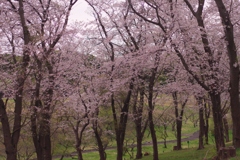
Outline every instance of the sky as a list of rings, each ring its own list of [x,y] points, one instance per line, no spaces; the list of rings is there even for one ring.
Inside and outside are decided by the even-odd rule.
[[[75,20],[80,21],[87,21],[92,19],[91,13],[90,12],[91,8],[88,5],[84,0],[78,0],[78,2],[73,6],[73,10],[71,11],[70,20],[72,22],[77,21]]]

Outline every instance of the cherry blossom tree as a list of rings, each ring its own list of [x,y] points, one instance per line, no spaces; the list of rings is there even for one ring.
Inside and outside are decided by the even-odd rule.
[[[233,123],[233,143],[235,147],[239,147],[239,142],[237,137],[235,136],[240,132],[236,129],[239,128],[239,121],[238,117],[240,111],[239,106],[239,74],[238,76],[239,68],[237,58],[237,51],[235,43],[234,36],[233,25],[227,10],[225,6],[229,4],[225,4],[221,1],[215,1],[218,9],[218,12],[222,20],[222,24],[224,29],[224,34],[226,38],[227,46],[227,50],[229,59],[230,73],[230,91],[231,107]],[[197,11],[194,11],[194,9],[188,0],[184,0],[187,5],[198,22],[198,26],[203,28],[202,29],[205,29],[205,27],[202,14],[203,14],[203,9],[205,2],[206,1],[199,1],[198,7]],[[207,36],[206,31],[203,30],[202,39],[202,41],[205,47],[205,52],[209,53],[213,52],[210,50],[212,50],[209,45],[209,40]],[[233,9],[231,8],[231,6],[229,10]]]
[[[20,1],[17,2],[10,0],[3,2],[4,6],[2,14],[5,14],[5,20],[8,20],[9,30],[3,26],[1,26],[2,32],[5,37],[4,37],[11,47],[11,54],[14,62],[18,68],[16,71],[15,92],[15,118],[12,132],[8,129],[4,129],[5,134],[12,135],[5,138],[7,159],[16,159],[17,146],[19,139],[22,122],[22,115],[25,84],[30,72],[34,69],[35,80],[36,84],[34,91],[34,98],[32,102],[33,114],[31,118],[33,139],[37,154],[39,159],[51,159],[50,118],[51,120],[51,108],[53,99],[55,75],[54,65],[56,62],[57,54],[55,48],[66,29],[71,9],[76,2],[76,0],[67,2],[58,3],[51,1],[44,2],[42,1],[35,2],[18,0]],[[45,87],[43,87],[43,77],[46,75],[47,78]],[[37,109],[41,110],[39,115],[40,119],[38,119],[36,115]],[[36,63],[36,67],[28,64],[32,61]],[[46,90],[42,93],[40,89]],[[40,94],[45,95],[41,98]],[[38,120],[42,122],[37,124]],[[43,76],[44,71],[47,73]],[[26,95],[26,97],[30,97],[30,95]]]
[[[230,101],[232,117],[233,125],[233,144],[236,148],[240,148],[240,139],[238,135],[239,135],[240,131],[240,120],[239,113],[240,115],[239,100],[239,67],[237,55],[237,49],[235,41],[236,41],[234,35],[235,30],[234,29],[234,23],[235,19],[232,20],[229,13],[233,10],[239,10],[239,1],[232,1],[228,3],[225,2],[225,4],[222,0],[216,1],[218,0],[215,0],[221,20],[224,31],[224,37],[227,48],[228,58],[229,56],[230,76]],[[227,6],[231,6],[228,9]]]
[[[26,20],[23,6],[23,2],[24,1],[20,0],[16,2],[9,1],[1,2],[2,9],[1,10],[1,14],[5,16],[2,16],[1,15],[1,30],[4,32],[0,35],[7,36],[3,38],[11,44],[7,46],[11,46],[10,53],[13,59],[13,63],[18,66],[19,66],[16,75],[15,79],[13,80],[14,86],[14,92],[12,96],[15,100],[14,113],[15,113],[14,118],[13,127],[11,128],[9,123],[8,116],[6,109],[7,106],[1,108],[1,115],[5,115],[2,118],[2,123],[4,139],[5,149],[7,155],[7,159],[12,160],[17,159],[17,148],[19,140],[21,128],[22,119],[21,117],[23,105],[23,98],[24,84],[27,77],[28,70],[27,69],[29,63],[30,47],[31,38],[29,29],[26,24]],[[9,27],[3,28],[7,25],[4,25],[4,20],[7,22],[10,22],[11,27]],[[16,42],[19,42],[21,44],[17,51],[16,48]],[[17,61],[17,54],[21,55]],[[19,22],[15,17],[19,17]],[[16,33],[18,32],[22,33],[19,35]],[[11,28],[8,31],[7,28]],[[21,36],[22,40],[19,38]],[[5,19],[2,18],[5,17]]]
[[[189,10],[181,3],[170,1],[166,2],[162,1],[160,2],[150,1],[142,1],[138,4],[134,1],[129,1],[129,3],[134,13],[150,24],[158,26],[167,36],[172,50],[180,59],[182,64],[187,72],[191,75],[198,84],[207,91],[211,98],[212,106],[215,128],[215,139],[217,150],[225,146],[224,142],[223,131],[222,117],[221,110],[221,100],[220,93],[226,91],[228,87],[224,87],[219,84],[226,84],[228,78],[225,73],[229,72],[225,67],[221,66],[226,62],[220,60],[224,56],[220,50],[219,44],[223,44],[221,47],[224,51],[224,43],[220,40],[222,34],[216,34],[216,30],[212,29],[216,27],[209,28],[213,25],[212,21],[208,21],[208,25],[204,26],[204,22],[202,18],[203,11],[204,1],[200,1],[195,4],[197,11],[195,12],[194,9],[190,9],[190,11],[195,13],[196,19],[196,21],[192,21],[192,19],[186,14]],[[202,46],[200,45],[191,45],[194,40],[199,40],[202,42]],[[142,11],[144,10],[148,10],[153,13],[151,16]],[[168,13],[167,16],[163,16],[164,13]],[[184,13],[184,15],[180,16],[180,13]],[[218,22],[216,18],[216,24]],[[187,4],[188,8],[190,6]],[[217,32],[221,33],[221,31]],[[161,12],[166,11],[163,13]],[[192,53],[194,54],[187,54]]]

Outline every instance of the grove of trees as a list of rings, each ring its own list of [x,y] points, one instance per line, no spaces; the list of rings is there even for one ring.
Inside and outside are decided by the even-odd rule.
[[[176,131],[176,137],[177,141],[175,149],[182,150],[182,128],[184,121],[191,120],[199,129],[199,149],[203,149],[205,144],[208,144],[209,121],[213,120],[214,127],[213,132],[217,155],[217,159],[223,159],[223,155],[220,151],[229,140],[227,130],[232,129],[232,145],[236,148],[240,148],[239,62],[238,62],[240,42],[240,0],[89,0],[85,0],[94,19],[84,22],[69,22],[72,9],[79,0],[0,0],[0,115],[1,123],[0,136],[1,146],[5,151],[1,156],[9,160],[37,158],[39,160],[52,160],[55,147],[75,148],[79,160],[83,160],[83,152],[87,143],[92,142],[99,153],[99,160],[107,160],[105,150],[111,142],[116,145],[117,160],[122,160],[129,137],[127,133],[131,127],[137,150],[134,158],[139,159],[143,157],[142,143],[147,130],[151,138],[154,160],[159,160],[158,140],[164,139],[166,148],[167,128],[171,128]],[[162,136],[158,137],[156,133],[158,128],[162,128]],[[225,117],[231,116],[231,121]]]

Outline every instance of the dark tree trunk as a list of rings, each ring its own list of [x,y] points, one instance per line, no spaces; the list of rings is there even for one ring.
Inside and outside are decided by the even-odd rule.
[[[212,109],[214,125],[214,134],[216,146],[217,151],[219,151],[220,148],[225,147],[224,137],[223,130],[224,132],[223,127],[222,114],[221,105],[221,101],[220,94],[218,93],[209,93],[211,98],[212,105]]]
[[[106,160],[106,156],[105,149],[102,142],[101,137],[101,131],[99,134],[98,125],[98,121],[97,119],[93,121],[93,129],[95,137],[97,142],[99,155],[100,156],[100,160]],[[98,117],[99,112],[98,108],[96,112],[96,117]]]
[[[41,102],[40,100],[36,100],[35,102],[35,106],[33,105],[31,106],[34,106],[32,115],[31,116],[31,127],[32,137],[36,152],[37,156],[37,160],[43,160],[43,156],[42,156],[43,154],[42,149],[40,145],[39,138],[38,140],[37,124],[37,109],[34,107],[41,107],[42,105],[41,106]]]
[[[99,134],[98,130],[95,130],[94,128],[94,132],[98,147],[99,157],[100,155],[100,160],[106,160],[106,156],[105,149],[104,149],[100,134]]]
[[[51,145],[51,133],[50,129],[51,111],[51,104],[53,95],[53,91],[54,81],[55,80],[52,65],[48,64],[47,63],[49,76],[48,75],[49,82],[48,86],[49,85],[44,93],[44,96],[42,101],[40,98],[40,89],[42,77],[41,75],[42,73],[42,62],[38,59],[36,59],[38,68],[36,75],[35,74],[36,80],[35,93],[34,100],[32,100],[32,112],[33,110],[31,117],[31,129],[33,142],[36,150],[37,158],[39,160],[51,160],[52,158]],[[39,108],[40,112],[38,114],[37,111]],[[43,100],[43,105],[42,103]]]
[[[208,136],[209,128],[209,124],[210,110],[210,104],[206,102],[206,96],[204,99],[204,109],[205,123],[204,130],[205,140],[205,144],[209,144],[208,141]]]
[[[167,148],[167,140],[166,142],[167,136],[167,125],[165,124],[163,125],[164,129],[164,148]]]
[[[204,122],[204,111],[203,100],[202,98],[198,98],[197,96],[196,100],[197,98],[199,109],[199,143],[198,150],[200,150],[204,148],[203,138],[204,134],[204,128],[205,130],[204,125],[205,127]]]
[[[182,149],[181,140],[182,123],[182,119],[184,111],[184,108],[188,100],[188,98],[186,98],[184,102],[181,105],[181,109],[179,114],[179,110],[178,105],[179,105],[178,101],[177,92],[176,92],[172,93],[172,95],[174,104],[175,112],[176,123],[177,133],[177,149],[180,150]]]
[[[136,132],[137,140],[137,148],[136,159],[141,159],[142,157],[142,138],[140,134],[142,133]],[[138,129],[135,130],[138,131]]]
[[[181,137],[182,125],[182,121],[178,119],[176,120],[177,128],[176,126],[177,130],[177,146],[178,150],[181,150],[182,148],[181,141]]]
[[[227,45],[228,55],[229,59],[230,73],[230,101],[232,118],[233,126],[233,144],[236,148],[240,148],[240,116],[239,93],[239,67],[238,63],[237,50],[234,39],[234,32],[233,25],[230,18],[229,12],[226,8],[222,0],[215,0],[222,22],[224,28],[225,38]]]
[[[78,160],[83,160],[82,151],[80,147],[77,147],[76,150],[77,150]]]
[[[45,125],[40,126],[40,130],[41,130],[39,134],[39,140],[42,152],[42,159],[45,160],[52,160],[51,145],[50,127],[49,123],[45,122]],[[47,118],[45,117],[43,118],[49,119],[51,118]]]
[[[153,149],[153,160],[157,160],[159,159],[158,156],[158,146],[157,141],[156,134],[154,126],[153,117],[153,109],[150,110],[150,107],[152,107],[151,104],[150,105],[148,115],[149,123],[149,127],[152,139]],[[152,102],[148,102],[150,103]]]
[[[134,120],[136,132],[137,144],[137,148],[136,159],[141,159],[142,157],[142,142],[145,131],[147,127],[148,121],[147,119],[144,125],[143,122],[143,116],[144,98],[144,86],[143,82],[138,90],[140,90],[139,95],[140,93],[140,99],[138,103],[138,91],[136,96],[134,102],[135,100],[133,107]]]
[[[2,97],[0,97],[0,111],[2,127],[4,139],[5,151],[5,152],[7,156],[7,160],[17,160],[17,151],[16,149],[11,142],[12,137],[11,139],[10,127],[8,117],[6,112],[6,108],[2,99]]]
[[[17,148],[19,140],[22,122],[22,110],[23,92],[24,88],[25,80],[27,76],[27,68],[30,60],[29,53],[30,52],[27,46],[30,42],[30,33],[27,27],[24,13],[23,0],[18,0],[19,7],[18,9],[13,5],[11,5],[15,11],[16,10],[18,10],[19,18],[20,18],[20,25],[22,29],[23,35],[24,44],[23,49],[23,54],[21,62],[18,64],[21,64],[20,68],[17,74],[17,76],[16,83],[17,81],[16,87],[15,102],[14,113],[13,126],[12,131],[11,131],[7,113],[2,98],[3,95],[1,95],[0,104],[1,102],[0,110],[3,135],[4,141],[5,151],[7,156],[7,160],[17,160]]]
[[[49,84],[47,85],[49,85],[44,93],[45,95],[43,100],[44,104],[41,109],[41,115],[40,113],[41,119],[39,126],[39,131],[38,136],[41,149],[42,153],[42,156],[44,160],[50,160],[52,159],[51,144],[51,132],[50,128],[51,114],[51,107],[53,95],[54,81],[55,79],[53,70],[53,66],[47,62],[45,63],[47,63]]]
[[[154,108],[153,99],[153,89],[157,72],[159,60],[159,56],[157,53],[155,61],[156,65],[157,64],[155,68],[153,68],[151,72],[151,76],[149,77],[148,94],[148,115],[149,127],[152,139],[153,149],[153,160],[157,160],[159,159],[158,154],[158,147],[156,135],[153,119],[153,112]]]
[[[37,109],[42,109],[42,103],[40,99],[40,89],[42,77],[41,74],[42,66],[42,62],[37,59],[37,64],[38,70],[35,75],[36,82],[35,89],[35,96],[32,98],[34,98],[31,103],[32,110],[31,121],[31,127],[32,137],[36,152],[37,156],[37,160],[44,160],[43,151],[40,143],[39,136],[38,128],[39,126],[37,117],[38,117],[37,113]]]
[[[228,122],[226,116],[227,115],[223,116],[224,132],[225,134],[224,133],[225,137],[226,142],[230,142],[229,133],[229,127]]]
[[[123,148],[124,146],[122,142],[121,144],[121,140],[119,136],[116,138],[117,144],[117,160],[122,160],[123,155],[124,151],[123,153]]]
[[[129,85],[129,90],[126,97],[122,108],[121,109],[120,117],[118,125],[117,120],[116,114],[115,107],[113,104],[113,98],[112,101],[112,113],[114,118],[115,128],[116,137],[117,147],[117,160],[122,160],[123,156],[123,151],[125,135],[127,123],[128,117],[129,106],[132,93],[134,79],[132,79]]]
[[[80,124],[82,121],[82,119],[81,119],[77,121],[75,127],[73,123],[72,125],[75,136],[75,148],[77,152],[78,156],[78,160],[83,160],[82,151],[81,147],[83,134],[84,131],[89,124],[89,121],[87,113],[85,113],[85,115],[81,118],[85,119],[83,118],[87,118],[87,122],[84,123],[82,127],[83,128],[80,128]],[[86,107],[85,108],[86,110]]]

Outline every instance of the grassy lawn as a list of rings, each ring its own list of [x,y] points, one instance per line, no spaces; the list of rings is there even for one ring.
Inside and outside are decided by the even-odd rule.
[[[216,154],[215,148],[213,144],[207,145],[206,144],[205,149],[201,150],[197,150],[198,140],[194,140],[189,142],[189,146],[187,142],[183,142],[183,150],[178,151],[174,151],[172,150],[175,143],[171,143],[167,144],[167,148],[163,148],[163,145],[161,144],[158,146],[159,150],[159,157],[160,159],[177,160],[184,160],[188,159],[195,160],[201,160],[204,158],[211,158],[215,156]],[[89,160],[94,160],[99,159],[98,152],[92,152],[88,153],[84,153],[83,155],[84,159]],[[143,146],[143,153],[147,152],[150,154],[147,156],[145,156],[141,159],[144,160],[152,160],[152,146]],[[108,150],[106,151],[107,155],[107,159],[112,160],[116,159],[116,150]],[[134,155],[136,154],[135,149],[136,149],[135,147],[133,153],[126,153],[124,157],[125,160],[131,160],[130,154]],[[70,157],[68,158],[64,158],[64,160],[68,160],[73,159]]]
[[[201,160],[206,159],[211,160],[216,154],[215,144],[214,143],[210,141],[210,143],[209,145],[205,145],[205,148],[201,150],[198,150],[198,140],[193,140],[189,142],[189,146],[187,142],[183,142],[182,145],[183,149],[179,151],[173,151],[172,149],[175,144],[176,143],[171,143],[167,144],[167,148],[163,148],[163,145],[161,144],[158,146],[159,150],[159,159],[176,160]],[[153,159],[152,152],[152,146],[143,146],[143,153],[148,152],[149,154],[148,156],[144,156],[141,160],[151,160]],[[98,152],[92,152],[88,153],[84,153],[83,155],[84,159],[89,160],[94,160],[99,159]],[[106,151],[107,155],[107,159],[112,160],[116,159],[116,150],[108,150]],[[232,160],[240,160],[240,149],[238,149],[237,152],[237,156],[233,158],[229,159]],[[124,157],[124,160],[133,160],[130,158],[130,154],[126,153]],[[64,160],[72,160],[72,156],[68,158],[64,158]],[[134,148],[132,155],[136,155],[135,148]],[[225,145],[230,146],[231,144],[230,142]],[[210,137],[210,140],[211,140],[212,137]]]

